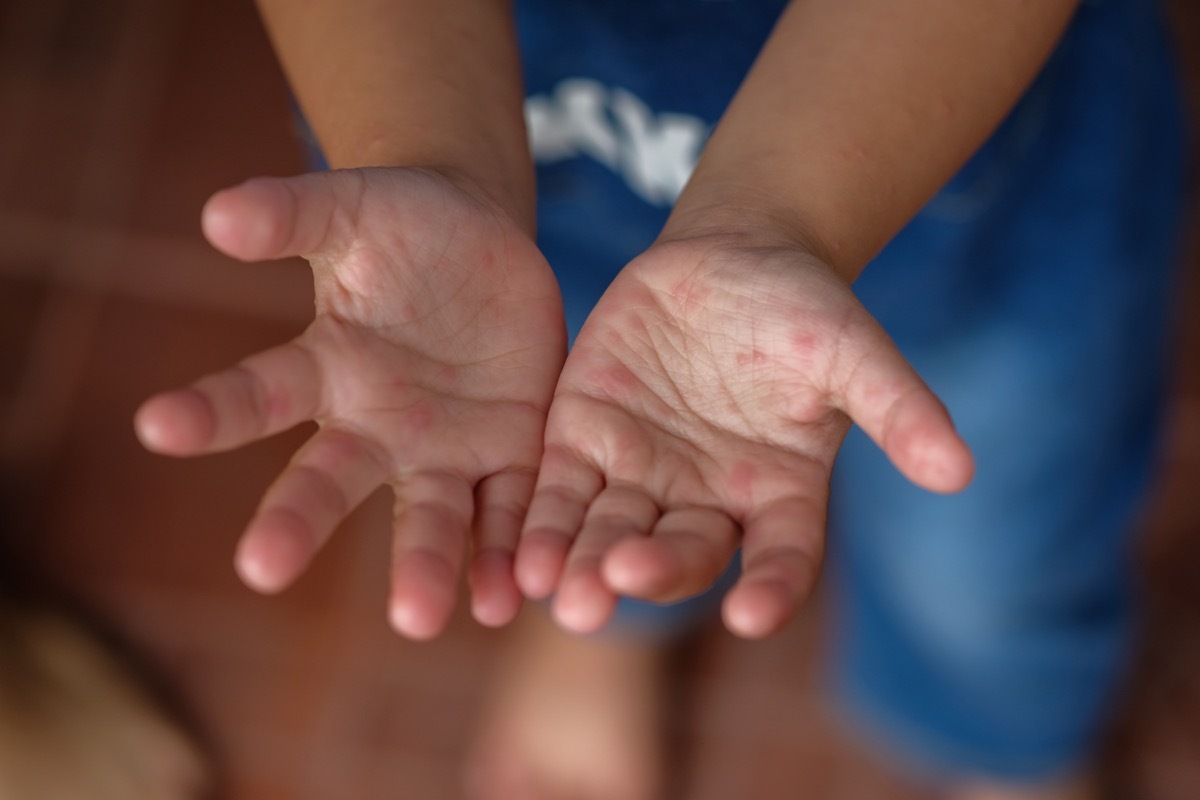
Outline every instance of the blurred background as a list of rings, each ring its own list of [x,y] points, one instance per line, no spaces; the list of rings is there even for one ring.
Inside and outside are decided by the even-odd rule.
[[[304,169],[285,88],[250,0],[0,0],[0,530],[6,567],[46,580],[85,604],[137,649],[197,722],[219,765],[223,797],[238,800],[460,797],[459,772],[502,634],[484,631],[460,616],[439,642],[415,646],[389,633],[384,615],[391,501],[379,494],[352,518],[295,588],[276,598],[260,598],[238,584],[231,566],[234,543],[266,485],[310,430],[298,430],[236,453],[183,462],[144,453],[133,437],[130,418],[141,399],[297,334],[311,314],[310,276],[304,263],[239,266],[209,250],[198,234],[198,209],[213,190],[257,174],[291,174]],[[820,615],[814,611],[773,640],[751,646],[713,629],[690,650],[682,688],[690,702],[674,722],[686,797],[692,800],[920,797],[899,774],[857,749],[824,707],[817,673]],[[1146,631],[1132,685],[1113,719],[1105,767],[1114,783],[1147,800],[1200,797],[1200,318],[1200,250],[1192,241],[1183,268],[1177,377],[1159,488],[1145,519],[1140,561],[1147,585]],[[1200,98],[1200,9],[1180,0],[1172,8],[1194,98]]]

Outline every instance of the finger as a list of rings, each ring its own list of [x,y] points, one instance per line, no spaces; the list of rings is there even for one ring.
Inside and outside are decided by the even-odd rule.
[[[334,171],[287,178],[256,178],[216,193],[206,203],[201,216],[201,228],[210,243],[225,254],[244,261],[255,261],[296,256],[310,256],[329,248],[337,248],[346,232],[340,226],[337,210],[345,204],[356,202],[361,179],[351,173]]]
[[[228,450],[284,430],[320,414],[322,376],[312,353],[297,340],[250,357],[231,369],[202,378],[186,388],[156,395],[145,402],[135,415],[135,429],[142,443],[150,450],[165,454],[182,456]]]
[[[877,444],[901,473],[914,483],[932,491],[948,493],[961,490],[969,483],[973,474],[973,461],[968,447],[956,431],[947,410],[915,372],[892,342],[880,328],[879,338],[856,368],[843,391],[842,408]]]
[[[246,584],[264,593],[282,590],[299,576],[319,548],[329,539],[337,525],[386,478],[387,466],[371,446],[355,435],[333,429],[325,429],[318,432],[297,454],[265,494],[257,512],[242,538],[235,559],[236,568]]]
[[[660,510],[654,501],[640,488],[629,486],[607,486],[595,499],[588,508],[582,527],[571,548],[553,604],[553,613],[559,624],[568,629],[580,633],[588,633],[601,629],[611,616],[618,597],[606,584],[601,573],[602,561],[612,547],[622,540],[647,537],[660,515]]]
[[[514,555],[535,483],[535,474],[531,472],[502,472],[484,479],[476,489],[473,537],[474,549],[469,576],[472,610],[475,619],[482,624],[494,627],[504,625],[511,621],[519,611],[522,599],[514,577]]]
[[[437,636],[446,626],[457,597],[458,582],[466,550],[474,508],[472,488],[464,479],[437,473],[422,473],[409,478],[397,489],[391,596],[389,604],[390,623],[396,631],[412,639],[427,640]]]
[[[663,603],[678,601],[706,590],[723,574],[738,546],[741,530],[728,515],[715,509],[694,507],[670,510],[659,519],[649,538],[631,538],[615,544],[603,561],[603,575],[606,585],[616,593],[640,599]]]
[[[557,587],[571,544],[581,527],[588,507],[603,486],[603,478],[596,470],[562,448],[552,446],[547,448],[543,458],[536,487],[521,534],[514,567],[517,584],[526,596],[536,599],[547,598]]]
[[[739,636],[755,639],[775,633],[792,618],[813,589],[822,562],[825,524],[824,499],[819,502],[806,498],[794,497],[778,501],[751,515],[745,523],[743,546],[743,575],[723,602],[723,618],[728,629]]]

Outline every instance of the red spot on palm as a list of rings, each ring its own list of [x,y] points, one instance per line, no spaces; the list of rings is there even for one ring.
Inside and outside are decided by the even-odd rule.
[[[758,469],[750,462],[739,460],[732,464],[728,473],[727,486],[735,506],[744,507],[750,505],[759,475]]]
[[[689,278],[679,282],[671,289],[671,295],[685,311],[699,309],[705,306],[711,294],[711,289],[697,285],[695,281]]]
[[[736,360],[739,367],[745,367],[755,365],[761,365],[766,363],[768,359],[766,354],[760,350],[755,349],[748,353],[740,353],[736,355]]]
[[[812,357],[821,347],[821,340],[817,336],[806,333],[792,335],[791,342],[794,351],[797,356],[808,358]]]
[[[267,418],[271,420],[286,419],[290,418],[292,414],[292,398],[287,392],[271,392],[266,398],[266,408]]]
[[[632,371],[624,365],[618,364],[595,369],[588,376],[589,383],[599,389],[607,396],[614,399],[627,398],[639,387],[640,383]]]
[[[415,434],[426,431],[432,427],[436,418],[435,408],[422,402],[411,407],[404,412],[402,418],[402,424],[405,430]]]

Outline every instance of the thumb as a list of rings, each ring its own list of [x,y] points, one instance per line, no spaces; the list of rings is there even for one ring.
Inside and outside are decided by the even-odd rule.
[[[842,390],[839,405],[885,453],[893,464],[904,476],[917,485],[932,491],[950,493],[962,490],[971,480],[974,470],[973,460],[967,444],[958,434],[944,405],[917,374],[877,322],[866,353],[858,360]]]
[[[256,178],[214,194],[205,205],[200,218],[204,235],[213,246],[225,254],[244,261],[254,261],[312,255],[337,244],[335,240],[341,233],[334,224],[340,195],[345,191],[345,175],[337,173],[315,173],[291,178]]]

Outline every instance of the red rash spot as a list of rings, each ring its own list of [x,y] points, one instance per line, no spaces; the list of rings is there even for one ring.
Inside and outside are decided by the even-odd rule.
[[[791,341],[797,355],[803,357],[808,357],[814,354],[818,349],[820,345],[819,339],[815,336],[808,334],[798,334],[793,336]]]
[[[675,285],[671,291],[672,296],[686,308],[693,308],[705,304],[711,293],[710,289],[696,286],[694,281],[687,279]]]
[[[327,468],[336,471],[344,470],[347,465],[359,459],[363,453],[355,440],[348,437],[335,435],[336,436],[326,438],[323,445],[323,454]]]
[[[494,253],[489,250],[485,250],[480,259],[480,268],[488,271],[496,265],[496,258]]]
[[[617,398],[627,397],[637,385],[637,379],[629,369],[621,365],[616,365],[592,371],[588,377],[592,383],[610,397]]]
[[[272,392],[266,396],[266,406],[265,411],[269,420],[275,420],[288,419],[291,413],[292,405],[290,396],[284,392]]]
[[[737,461],[731,467],[728,476],[728,483],[731,495],[739,504],[748,504],[753,494],[759,471],[751,464],[745,461]]]
[[[434,410],[425,405],[416,405],[406,411],[402,418],[403,427],[410,432],[417,433],[423,432],[429,429],[433,424],[435,417]]]
[[[740,353],[736,355],[736,360],[739,367],[744,367],[752,365],[760,365],[766,363],[767,359],[766,354],[756,349],[749,353]]]

